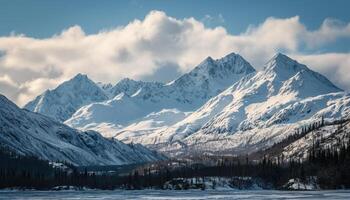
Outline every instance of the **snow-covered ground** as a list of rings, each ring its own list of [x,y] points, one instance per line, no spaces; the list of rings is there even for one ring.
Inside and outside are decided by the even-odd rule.
[[[316,182],[316,177],[312,178],[308,178],[308,180],[304,181],[300,180],[299,178],[291,179],[282,187],[287,190],[318,190],[320,189]]]
[[[164,189],[175,190],[189,190],[193,189],[212,190],[229,190],[236,189],[253,190],[257,190],[267,188],[271,189],[271,186],[251,177],[234,177],[230,178],[224,177],[198,177],[196,178],[175,178],[171,180],[166,182],[163,187]]]
[[[16,200],[22,199],[31,200],[44,200],[48,199],[57,200],[73,200],[85,199],[83,200],[92,199],[116,200],[120,199],[127,200],[143,199],[141,200],[182,200],[186,199],[197,200],[208,200],[215,199],[217,200],[240,199],[259,200],[264,199],[306,199],[310,200],[329,199],[350,199],[350,190],[318,191],[288,191],[266,190],[207,190],[203,191],[199,190],[177,191],[161,190],[150,190],[128,191],[124,190],[108,191],[89,191],[0,191],[0,200],[9,200],[7,199]]]

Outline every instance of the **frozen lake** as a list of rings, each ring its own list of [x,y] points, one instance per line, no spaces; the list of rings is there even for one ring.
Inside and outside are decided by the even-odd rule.
[[[20,199],[33,200],[45,200],[49,199],[53,200],[60,199],[76,200],[81,199],[102,199],[106,200],[115,199],[121,199],[125,200],[130,199],[148,199],[146,200],[154,199],[158,200],[167,199],[189,199],[193,200],[210,199],[217,199],[221,200],[226,199],[247,199],[251,200],[258,199],[350,199],[350,190],[328,191],[286,191],[264,190],[251,191],[251,190],[244,191],[236,190],[212,191],[178,191],[156,190],[131,191],[116,190],[118,191],[0,191],[0,199],[9,200],[7,199],[16,200]]]

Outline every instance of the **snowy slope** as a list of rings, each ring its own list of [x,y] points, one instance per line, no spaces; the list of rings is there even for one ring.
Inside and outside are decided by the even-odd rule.
[[[263,127],[270,126],[274,124],[287,121],[291,123],[299,121],[308,116],[298,112],[294,114],[298,115],[284,116],[282,115],[289,107],[292,104],[306,98],[331,93],[341,92],[341,90],[335,86],[323,76],[310,70],[304,65],[300,64],[284,55],[278,53],[273,59],[268,62],[264,70],[251,77],[242,80],[211,100],[192,115],[203,115],[203,113],[213,112],[213,107],[221,107],[220,112],[215,113],[213,117],[208,120],[203,125],[202,130],[207,133],[218,132],[228,132],[251,129],[255,127]],[[191,115],[188,119],[192,119]]]
[[[326,120],[333,121],[331,120],[339,119],[350,114],[350,95],[340,92],[338,93],[334,93],[307,98],[282,107],[274,115],[259,119],[255,122],[256,126],[248,129],[241,129],[226,131],[231,129],[216,129],[217,127],[211,127],[206,124],[198,131],[183,139],[182,138],[182,143],[186,144],[186,148],[189,147],[186,151],[193,149],[200,151],[204,150],[205,151],[227,152],[231,154],[240,153],[249,153],[272,145],[295,133],[295,130],[313,123],[320,120],[322,116],[325,116]],[[168,147],[166,147],[162,150],[167,151]],[[248,120],[241,122],[245,124]]]
[[[147,138],[151,135],[160,130],[165,129],[184,119],[191,113],[189,112],[183,112],[176,109],[164,109],[158,112],[153,112],[142,118],[136,122],[129,125],[120,129],[113,127],[111,127],[111,130],[106,130],[105,133],[114,133],[111,135],[106,135],[110,137],[120,138],[128,143],[132,142],[143,143],[134,138],[140,138],[138,139]]]
[[[303,124],[307,124],[324,116],[328,119],[337,119],[350,113],[350,106],[349,102],[350,96],[335,86],[323,76],[313,71],[282,54],[278,54],[266,64],[263,71],[245,77],[215,97],[211,99],[201,107],[181,121],[170,127],[155,131],[146,137],[124,138],[116,137],[127,142],[139,142],[160,150],[173,153],[195,152],[199,151],[213,152],[217,151],[235,153],[253,151],[272,144],[286,137]]]
[[[345,144],[350,140],[349,135],[350,137],[350,122],[349,120],[341,124],[333,124],[322,127],[321,128],[311,132],[306,135],[305,136],[283,148],[282,152],[280,156],[283,154],[283,158],[286,160],[293,160],[297,161],[301,160],[305,160],[310,152],[314,145],[314,148],[322,149],[326,149],[330,147],[341,149],[340,144]],[[319,143],[316,148],[314,143]]]
[[[135,145],[127,145],[114,139],[107,139],[103,137],[98,133],[93,131],[82,132],[71,128],[48,117],[19,108],[5,97],[0,94],[0,145],[7,146],[21,154],[38,156],[43,159],[54,161],[65,161],[77,165],[118,165],[160,160],[165,158],[163,156],[147,149],[139,144]]]
[[[82,106],[90,103],[95,102],[103,101],[109,99],[105,92],[85,75],[79,74],[73,78],[63,83],[53,90],[48,90],[24,106],[28,110],[46,115],[58,121],[64,121],[70,117],[76,110]]]
[[[193,111],[204,103],[210,98],[216,95],[237,81],[244,76],[255,72],[251,65],[240,56],[232,53],[220,59],[214,60],[209,57],[207,58],[190,72],[167,84],[137,82],[127,79],[121,83],[116,85],[119,89],[114,92],[117,96],[107,101],[90,104],[81,108],[69,119],[65,123],[73,127],[85,130],[89,129],[98,130],[105,136],[122,135],[129,137],[127,134],[119,134],[135,131],[141,132],[134,127],[140,127],[140,124],[148,124],[142,120],[149,120],[147,116],[154,112],[153,116],[164,116],[163,112],[167,112],[167,115],[177,115],[178,112],[182,112],[181,116],[187,115],[187,112]],[[156,125],[156,127],[152,126],[147,128],[143,127],[147,133],[160,126]],[[129,89],[121,89],[126,81]],[[171,123],[167,123],[168,126],[178,122],[173,120]],[[154,125],[160,123],[150,123]],[[172,110],[176,109],[175,114]],[[144,133],[139,133],[148,135]]]

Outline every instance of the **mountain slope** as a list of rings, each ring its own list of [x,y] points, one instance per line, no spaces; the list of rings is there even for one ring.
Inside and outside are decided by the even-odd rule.
[[[160,150],[173,153],[200,152],[225,152],[236,153],[253,151],[278,141],[293,133],[295,129],[319,119],[323,116],[328,120],[333,120],[350,114],[350,96],[335,86],[323,76],[309,69],[304,65],[281,54],[277,55],[267,63],[263,71],[245,77],[215,97],[211,99],[201,107],[181,121],[169,127],[154,132],[146,137],[125,138],[117,136],[117,138],[127,142],[139,142]]]
[[[150,84],[143,84],[139,87],[128,94],[125,90],[116,92],[117,96],[110,100],[102,102],[90,104],[81,108],[68,120],[65,123],[73,127],[85,130],[90,129],[97,130],[106,136],[111,136],[121,133],[119,131],[130,130],[129,125],[134,127],[135,123],[141,122],[146,116],[152,113],[163,112],[163,110],[175,109],[179,112],[187,112],[195,110],[210,98],[216,95],[243,77],[247,75],[255,72],[251,65],[240,56],[232,53],[220,59],[214,60],[209,57],[201,63],[190,72],[167,84],[154,83]],[[184,113],[181,115],[187,115]]]
[[[282,119],[282,115],[278,115],[282,108],[286,108],[293,103],[309,97],[313,97],[330,93],[342,92],[323,76],[309,69],[305,66],[281,54],[277,54],[274,58],[267,63],[265,69],[249,79],[244,79],[218,96],[218,97],[201,108],[217,106],[218,102],[228,98],[233,98],[215,117],[207,122],[203,128],[203,132],[218,132],[244,130],[250,129],[257,126],[261,127],[265,126],[269,126],[280,121],[285,121],[288,119]],[[301,116],[289,122],[296,122],[306,117]]]
[[[340,150],[342,144],[348,144],[350,133],[350,121],[348,120],[341,123],[337,123],[329,124],[316,130],[309,133],[303,137],[296,141],[291,143],[282,149],[282,153],[274,156],[283,156],[284,159],[289,160],[303,160],[307,159],[308,154],[311,152],[312,148],[320,149],[324,150],[331,147]]]
[[[105,92],[85,75],[79,74],[70,80],[63,83],[53,90],[48,90],[24,106],[28,110],[46,115],[58,121],[64,121],[70,117],[77,109],[84,105],[94,102],[102,101],[109,99]]]
[[[328,149],[332,151],[336,150],[339,151],[350,141],[350,122],[349,118],[343,118],[343,119],[330,122],[322,123],[322,121],[317,122],[305,127],[298,130],[291,136],[277,143],[266,149],[257,152],[250,155],[252,159],[260,159],[265,156],[275,160],[283,161],[283,162],[292,160],[295,161],[304,161],[308,159],[312,152],[316,153],[320,150],[326,150]]]
[[[59,160],[69,162],[76,165],[119,165],[159,160],[164,158],[163,156],[147,149],[140,145],[127,145],[114,139],[107,139],[103,137],[98,133],[93,131],[82,132],[71,128],[48,117],[19,108],[5,97],[0,94],[0,144],[9,148],[21,154],[28,155],[34,155],[40,158],[53,161]]]

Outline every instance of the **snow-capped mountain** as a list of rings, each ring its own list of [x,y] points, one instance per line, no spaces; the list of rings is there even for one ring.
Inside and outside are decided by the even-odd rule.
[[[289,121],[290,122],[295,122],[307,117],[306,115],[302,117],[298,116],[294,119],[290,119],[284,118],[280,115],[281,109],[285,108],[297,101],[310,97],[332,93],[341,92],[341,90],[335,86],[323,76],[309,69],[305,66],[293,60],[282,54],[277,54],[274,58],[269,61],[263,71],[259,72],[254,76],[243,79],[216,97],[212,99],[198,111],[192,114],[203,116],[203,111],[208,114],[208,109],[212,111],[210,108],[217,108],[211,116],[216,116],[207,121],[202,128],[203,131],[208,133],[217,132],[228,132],[251,129],[255,127],[269,126],[277,123]],[[197,124],[192,122],[188,124]]]
[[[151,147],[176,154],[187,152],[213,152],[217,151],[235,153],[253,151],[272,144],[294,133],[295,129],[319,119],[323,116],[328,120],[333,120],[350,114],[350,96],[335,86],[326,78],[294,60],[282,54],[277,54],[268,62],[263,70],[255,74],[249,74],[218,95],[212,98],[201,107],[184,119],[169,127],[160,129],[143,137],[139,135],[132,137],[128,134],[117,135],[117,138],[127,142],[133,141],[145,144]]]
[[[214,96],[218,94],[229,86],[248,74],[254,73],[255,69],[245,60],[241,56],[237,54],[232,53],[220,59],[214,60],[210,57],[207,58],[190,72],[182,76],[166,85],[168,90],[171,94],[175,92],[177,98],[184,102],[189,102],[195,106],[202,105],[205,101]]]
[[[114,139],[109,139],[102,137],[99,133],[92,131],[83,132],[73,129],[46,116],[23,109],[19,108],[5,97],[0,94],[0,145],[5,146],[21,154],[28,155],[33,155],[46,160],[55,161],[65,161],[77,165],[118,165],[160,160],[166,158],[155,152],[151,151],[139,144],[133,145],[128,145]]]
[[[109,99],[105,92],[85,75],[79,74],[73,78],[63,83],[53,90],[48,90],[24,106],[28,110],[46,115],[58,121],[64,121],[70,117],[76,110],[82,106],[95,102],[103,101]]]
[[[178,120],[178,116],[187,116],[187,112],[195,110],[202,105],[210,98],[216,95],[246,75],[256,72],[253,67],[239,55],[232,53],[220,59],[215,60],[210,57],[207,58],[190,72],[167,84],[138,82],[129,79],[125,79],[116,85],[113,93],[117,95],[112,99],[102,102],[94,103],[82,107],[69,119],[65,123],[73,127],[85,130],[90,129],[97,130],[106,136],[112,136],[128,130],[132,127],[140,127],[140,124],[152,124],[151,127],[142,126],[142,131],[148,132],[156,128],[163,127],[164,124],[171,125],[177,121],[171,120],[166,123],[161,122],[165,119],[160,119],[159,116],[166,116],[167,119],[174,117]],[[151,116],[157,116],[156,119],[152,119],[152,123],[148,123]],[[177,113],[182,112],[182,114]]]
[[[113,137],[128,143],[140,143],[169,154],[169,155],[222,152],[232,154],[252,152],[269,146],[276,142],[280,141],[292,134],[299,128],[324,118],[330,122],[350,114],[350,95],[340,89],[330,82],[327,78],[292,59],[282,54],[278,54],[268,61],[263,70],[256,72],[250,64],[237,54],[229,54],[223,58],[215,60],[208,57],[190,72],[183,75],[177,79],[166,84],[154,82],[146,82],[123,79],[114,86],[100,84],[99,86],[109,99],[88,104],[78,109],[65,123],[69,126],[83,130],[93,130],[101,132],[105,137]]]

